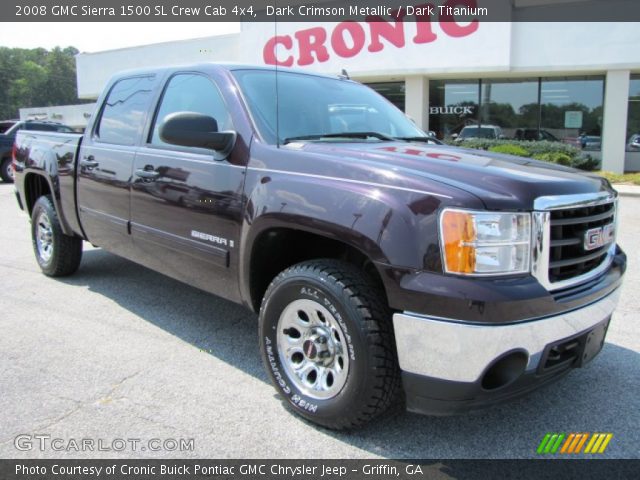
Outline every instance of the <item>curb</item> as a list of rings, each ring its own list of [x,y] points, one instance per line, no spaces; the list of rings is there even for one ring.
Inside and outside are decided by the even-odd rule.
[[[617,190],[619,195],[625,197],[635,197],[640,198],[640,186],[635,186],[619,185],[613,184],[613,188]]]

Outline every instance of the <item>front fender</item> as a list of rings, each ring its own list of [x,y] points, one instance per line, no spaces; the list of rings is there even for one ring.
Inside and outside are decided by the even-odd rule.
[[[256,239],[265,231],[276,228],[295,229],[315,234],[339,241],[356,249],[377,265],[390,265],[412,271],[422,270],[426,268],[441,271],[437,229],[438,211],[452,202],[452,198],[448,196],[388,188],[382,185],[316,176],[266,170],[248,169],[246,186],[247,202],[241,231],[240,284],[247,291],[252,253]]]
[[[267,229],[282,227],[297,229],[321,235],[350,245],[365,253],[372,261],[408,266],[417,266],[420,262],[419,247],[420,239],[416,236],[417,218],[411,214],[404,201],[388,191],[346,183],[339,185],[332,184],[330,180],[319,179],[312,177],[288,177],[284,175],[268,173],[257,179],[256,186],[248,197],[247,208],[243,224],[242,239],[246,251],[250,251],[254,240]],[[440,203],[434,199],[434,208]]]

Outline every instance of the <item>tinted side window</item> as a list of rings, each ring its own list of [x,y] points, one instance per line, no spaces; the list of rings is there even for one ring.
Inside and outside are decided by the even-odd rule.
[[[153,86],[153,76],[121,79],[114,85],[109,93],[104,105],[99,123],[95,131],[96,137],[102,142],[123,145],[134,145],[143,125],[146,112],[148,108]]]
[[[212,81],[203,75],[195,74],[177,74],[170,79],[163,95],[156,117],[151,135],[150,143],[157,145],[167,145],[159,137],[159,128],[167,115],[177,112],[194,112],[213,117],[217,120],[219,131],[232,130],[232,123],[224,101],[219,91]]]
[[[25,127],[26,130],[43,131],[58,131],[58,126],[53,124],[33,123],[28,123]]]

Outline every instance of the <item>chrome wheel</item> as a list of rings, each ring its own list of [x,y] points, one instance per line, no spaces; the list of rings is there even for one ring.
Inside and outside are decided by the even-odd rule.
[[[53,254],[53,232],[50,219],[46,213],[43,210],[37,218],[36,229],[36,243],[38,256],[44,263],[48,263]]]
[[[283,311],[278,321],[277,336],[279,357],[289,379],[302,392],[312,398],[327,399],[335,397],[342,389],[346,381],[349,369],[349,358],[346,339],[341,327],[333,315],[320,303],[306,299],[300,299],[289,304]]]

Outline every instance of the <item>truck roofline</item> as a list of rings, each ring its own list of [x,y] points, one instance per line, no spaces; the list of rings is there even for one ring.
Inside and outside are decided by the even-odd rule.
[[[114,80],[129,76],[170,73],[175,71],[196,70],[205,71],[212,68],[223,70],[230,72],[244,70],[266,71],[294,73],[304,75],[330,79],[336,79],[356,83],[360,83],[342,76],[337,71],[336,76],[307,71],[298,68],[282,67],[273,66],[222,62],[200,62],[198,63],[189,63],[173,65],[168,67],[147,67],[123,70],[116,73],[110,77],[109,84],[113,83]]]

